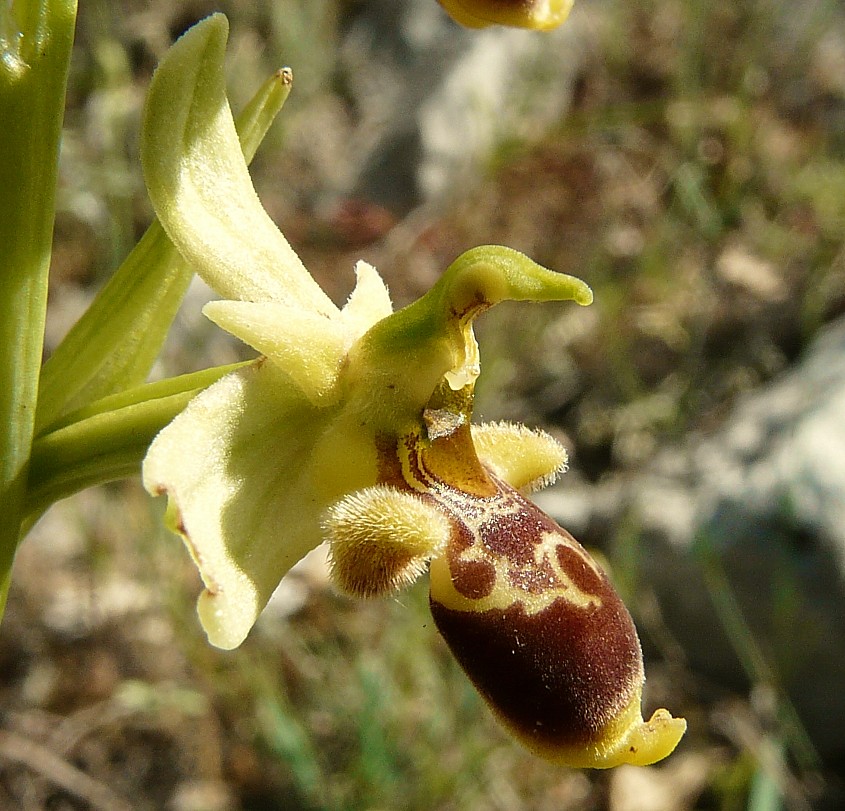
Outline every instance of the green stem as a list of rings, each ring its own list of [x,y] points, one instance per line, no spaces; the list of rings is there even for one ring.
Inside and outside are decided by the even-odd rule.
[[[51,252],[59,144],[76,12],[76,0],[4,0],[0,5],[0,207],[0,413],[0,503],[4,508],[0,527],[0,614],[4,605],[23,512],[45,322],[48,272]]]

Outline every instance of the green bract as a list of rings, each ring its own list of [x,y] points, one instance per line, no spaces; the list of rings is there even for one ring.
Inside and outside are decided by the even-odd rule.
[[[373,267],[359,261],[355,288],[344,308],[337,308],[314,281],[258,201],[240,150],[224,88],[223,61],[228,28],[224,16],[214,15],[188,32],[163,60],[151,84],[143,122],[142,161],[152,202],[163,228],[182,255],[224,300],[206,305],[208,317],[261,352],[259,360],[222,378],[197,396],[153,441],[143,465],[144,485],[153,494],[168,494],[170,525],[183,536],[207,587],[199,600],[199,615],[212,644],[228,649],[240,645],[285,572],[324,539],[326,519],[338,503],[383,481],[383,447],[424,430],[424,415],[435,390],[471,393],[478,370],[478,352],[470,323],[478,313],[503,300],[572,300],[588,305],[593,295],[582,281],[546,270],[513,250],[490,246],[473,249],[454,261],[428,295],[394,314],[385,285]],[[549,471],[542,466],[530,476],[540,479]]]

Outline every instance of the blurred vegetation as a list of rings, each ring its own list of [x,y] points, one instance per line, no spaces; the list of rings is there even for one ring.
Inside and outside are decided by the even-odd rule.
[[[501,307],[479,325],[484,367],[479,396],[479,415],[543,425],[566,435],[578,473],[595,482],[615,470],[637,470],[663,442],[717,426],[737,396],[772,378],[798,356],[819,327],[845,311],[845,42],[832,36],[836,0],[785,10],[773,0],[652,0],[587,4],[594,39],[567,118],[532,141],[502,143],[477,181],[400,240],[354,240],[321,219],[320,187],[336,172],[331,146],[350,124],[335,60],[340,25],[355,3],[312,0],[248,3],[243,0],[82,0],[64,141],[48,340],[54,343],[139,236],[150,218],[137,159],[138,110],[154,63],[175,36],[206,13],[222,9],[232,20],[230,84],[235,108],[279,64],[293,64],[298,79],[288,108],[254,163],[255,183],[289,238],[333,296],[344,297],[355,257],[378,264],[400,304],[429,285],[432,273],[469,246],[493,241],[524,250],[540,263],[587,278],[597,296],[590,309]],[[199,579],[177,540],[160,530],[159,508],[128,482],[83,495],[53,509],[21,551],[0,645],[0,808],[53,809],[124,808],[193,811],[283,809],[527,810],[808,808],[822,792],[824,778],[785,761],[755,702],[703,681],[663,644],[664,659],[649,662],[649,700],[688,717],[691,731],[676,755],[641,779],[626,770],[590,774],[559,770],[524,753],[502,733],[433,632],[423,584],[394,600],[357,604],[330,591],[318,560],[291,577],[242,650],[226,653],[207,647],[193,613]],[[163,363],[174,373],[238,351],[227,344],[211,349],[188,309]],[[604,548],[626,554],[619,537]]]
[[[509,148],[482,192],[466,203],[473,233],[523,247],[542,263],[586,277],[596,292],[596,305],[584,314],[552,313],[541,326],[532,314],[532,336],[515,359],[512,326],[525,320],[515,309],[490,314],[486,351],[500,334],[503,344],[492,352],[507,358],[503,380],[493,380],[489,361],[485,377],[499,404],[517,402],[526,419],[561,424],[569,428],[580,468],[595,477],[612,465],[637,465],[653,451],[656,436],[681,436],[693,427],[713,425],[739,394],[771,378],[799,355],[817,329],[845,309],[845,260],[841,214],[843,195],[843,64],[828,57],[820,35],[837,4],[812,4],[816,17],[782,31],[789,18],[771,2],[703,3],[690,1],[619,4],[602,33],[604,45],[582,79],[575,107],[556,133],[527,149]],[[538,346],[548,348],[540,363],[529,361]],[[571,345],[570,358],[559,351],[562,339]]]

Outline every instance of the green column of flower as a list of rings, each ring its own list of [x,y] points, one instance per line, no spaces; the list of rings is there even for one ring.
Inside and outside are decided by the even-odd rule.
[[[58,156],[68,70],[76,13],[76,0],[4,0],[0,5],[0,504],[3,514],[0,523],[0,609],[5,601],[10,570],[17,543],[32,436],[39,369],[41,360],[52,236]]]

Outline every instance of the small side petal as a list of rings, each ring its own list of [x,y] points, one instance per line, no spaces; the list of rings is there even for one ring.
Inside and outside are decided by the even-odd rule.
[[[336,381],[346,348],[346,338],[343,328],[337,321],[305,310],[274,302],[214,301],[205,306],[202,311],[212,321],[265,355],[271,362],[288,375],[311,402],[322,405],[325,397]]]
[[[170,525],[182,535],[207,587],[197,606],[210,643],[227,650],[241,644],[283,575],[322,539],[318,520],[325,506],[312,487],[308,459],[322,426],[321,413],[316,412],[270,363],[258,362],[221,379],[195,398],[181,414],[160,433],[151,446],[143,466],[144,487],[153,495],[168,494]]]
[[[525,425],[503,422],[472,425],[472,440],[480,460],[497,476],[513,487],[526,492],[533,492],[551,484],[566,470],[568,459],[567,452],[561,444],[545,431],[528,429]]]
[[[451,530],[449,522],[442,512],[419,496],[384,485],[377,485],[350,494],[330,508],[323,526],[330,544],[332,578],[338,587],[352,596],[371,597],[390,593],[408,585],[422,574],[428,561],[445,547]]]

